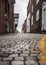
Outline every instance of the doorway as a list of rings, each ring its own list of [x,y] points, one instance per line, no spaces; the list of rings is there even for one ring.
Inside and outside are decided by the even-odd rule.
[[[46,32],[46,2],[44,2],[42,6],[42,30],[41,28],[42,32],[44,29]]]

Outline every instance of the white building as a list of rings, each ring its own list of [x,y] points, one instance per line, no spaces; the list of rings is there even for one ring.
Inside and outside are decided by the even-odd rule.
[[[19,15],[20,14],[16,13],[14,15],[14,30],[15,32],[18,25],[19,19]]]
[[[29,15],[27,17],[27,22],[26,31],[27,33],[30,32],[30,12]]]

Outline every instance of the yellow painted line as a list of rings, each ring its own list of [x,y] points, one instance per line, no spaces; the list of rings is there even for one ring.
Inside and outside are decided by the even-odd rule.
[[[46,63],[46,35],[43,35],[43,37],[41,41],[40,42],[40,54],[41,54],[40,58],[41,62],[42,62]]]

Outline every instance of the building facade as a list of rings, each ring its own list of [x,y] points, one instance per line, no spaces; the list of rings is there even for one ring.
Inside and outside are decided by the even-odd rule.
[[[26,29],[27,23],[27,19],[25,19],[23,24],[22,27],[22,33],[26,33]]]
[[[30,33],[30,24],[31,20],[30,22],[31,12],[31,7],[30,3],[31,5],[30,1],[29,1],[27,9],[27,20],[26,31],[28,33]]]
[[[14,32],[15,32],[18,25],[19,19],[19,13],[14,13]]]
[[[14,16],[14,6],[15,0],[0,0],[0,34],[9,33],[13,32],[13,28]]]
[[[30,12],[29,22],[30,20],[30,32],[34,32],[32,33],[37,32],[39,32],[37,33],[44,31],[46,31],[46,0],[29,0],[29,1],[27,9],[27,16],[28,16]]]

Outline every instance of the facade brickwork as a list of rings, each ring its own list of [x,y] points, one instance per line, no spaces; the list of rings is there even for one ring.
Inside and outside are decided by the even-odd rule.
[[[30,32],[39,32],[37,33],[41,32],[42,24],[42,6],[45,1],[46,3],[46,0],[29,0],[28,6],[27,9],[27,17],[30,11]],[[38,9],[39,11],[39,18],[40,19],[36,20],[37,16],[36,16]],[[33,15],[33,24],[31,26],[31,19]],[[38,1],[37,5],[36,2],[36,1]],[[33,11],[31,10],[33,9]],[[33,8],[32,7],[33,5]]]
[[[13,27],[14,15],[14,5],[15,1],[13,0],[0,0],[0,34],[9,33],[13,32]]]
[[[22,31],[25,33],[26,33],[26,29],[27,19],[25,19],[22,27]]]

